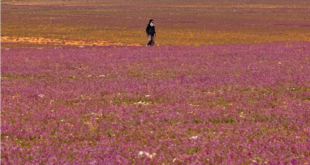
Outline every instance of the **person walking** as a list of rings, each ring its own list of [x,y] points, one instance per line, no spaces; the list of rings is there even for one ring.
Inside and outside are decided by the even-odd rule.
[[[156,37],[155,25],[153,19],[150,19],[148,24],[146,28],[146,33],[148,38],[148,42],[147,42],[146,46],[154,46],[155,44],[155,35]]]

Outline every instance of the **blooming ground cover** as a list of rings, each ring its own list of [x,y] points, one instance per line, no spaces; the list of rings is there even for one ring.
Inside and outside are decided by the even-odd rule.
[[[310,44],[306,42],[292,43],[278,43],[215,45],[195,47],[191,46],[162,46],[149,48],[141,47],[94,47],[53,49],[17,48],[2,50],[1,133],[1,159],[3,164],[164,164],[310,164]]]
[[[235,0],[231,1],[223,0],[194,1],[179,0],[159,1],[95,0],[55,1],[37,0],[20,1],[2,0],[1,5],[1,139],[1,164],[305,164],[310,164],[310,43],[309,19],[310,5],[307,0],[267,0],[253,1]],[[144,29],[150,17],[155,19],[157,32],[156,47],[149,48],[141,47],[146,41]]]

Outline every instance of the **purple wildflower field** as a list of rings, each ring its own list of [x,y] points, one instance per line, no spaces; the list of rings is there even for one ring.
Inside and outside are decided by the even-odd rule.
[[[1,127],[1,164],[178,164],[304,164],[310,164],[310,42],[284,43],[236,44],[213,45],[196,47],[192,46],[160,46],[148,48],[142,47],[91,47],[79,48],[67,47],[60,49],[46,48],[41,50],[36,48],[18,48],[2,50],[2,71]]]

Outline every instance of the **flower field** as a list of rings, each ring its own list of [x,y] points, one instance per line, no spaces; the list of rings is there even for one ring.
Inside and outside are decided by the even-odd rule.
[[[57,165],[67,164],[108,165],[248,165],[310,165],[310,3],[306,0],[167,0],[163,1],[155,0],[52,0],[1,0],[1,164],[8,165],[40,164]],[[145,28],[150,18],[155,20],[156,32],[155,47],[145,47],[146,41]]]
[[[149,48],[141,47],[88,47],[80,48],[66,47],[61,49],[47,48],[43,49],[31,48],[18,48],[2,50],[1,133],[1,159],[3,164],[310,164],[310,44],[306,42],[284,43],[239,44],[212,45],[196,47],[192,46],[161,46]]]

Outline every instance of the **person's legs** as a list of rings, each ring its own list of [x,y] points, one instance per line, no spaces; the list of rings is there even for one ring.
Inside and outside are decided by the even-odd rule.
[[[150,35],[148,35],[148,41],[146,45],[147,46],[151,46],[152,42],[152,36]]]
[[[151,41],[151,46],[154,46],[155,44],[155,38],[156,37],[152,36]]]

